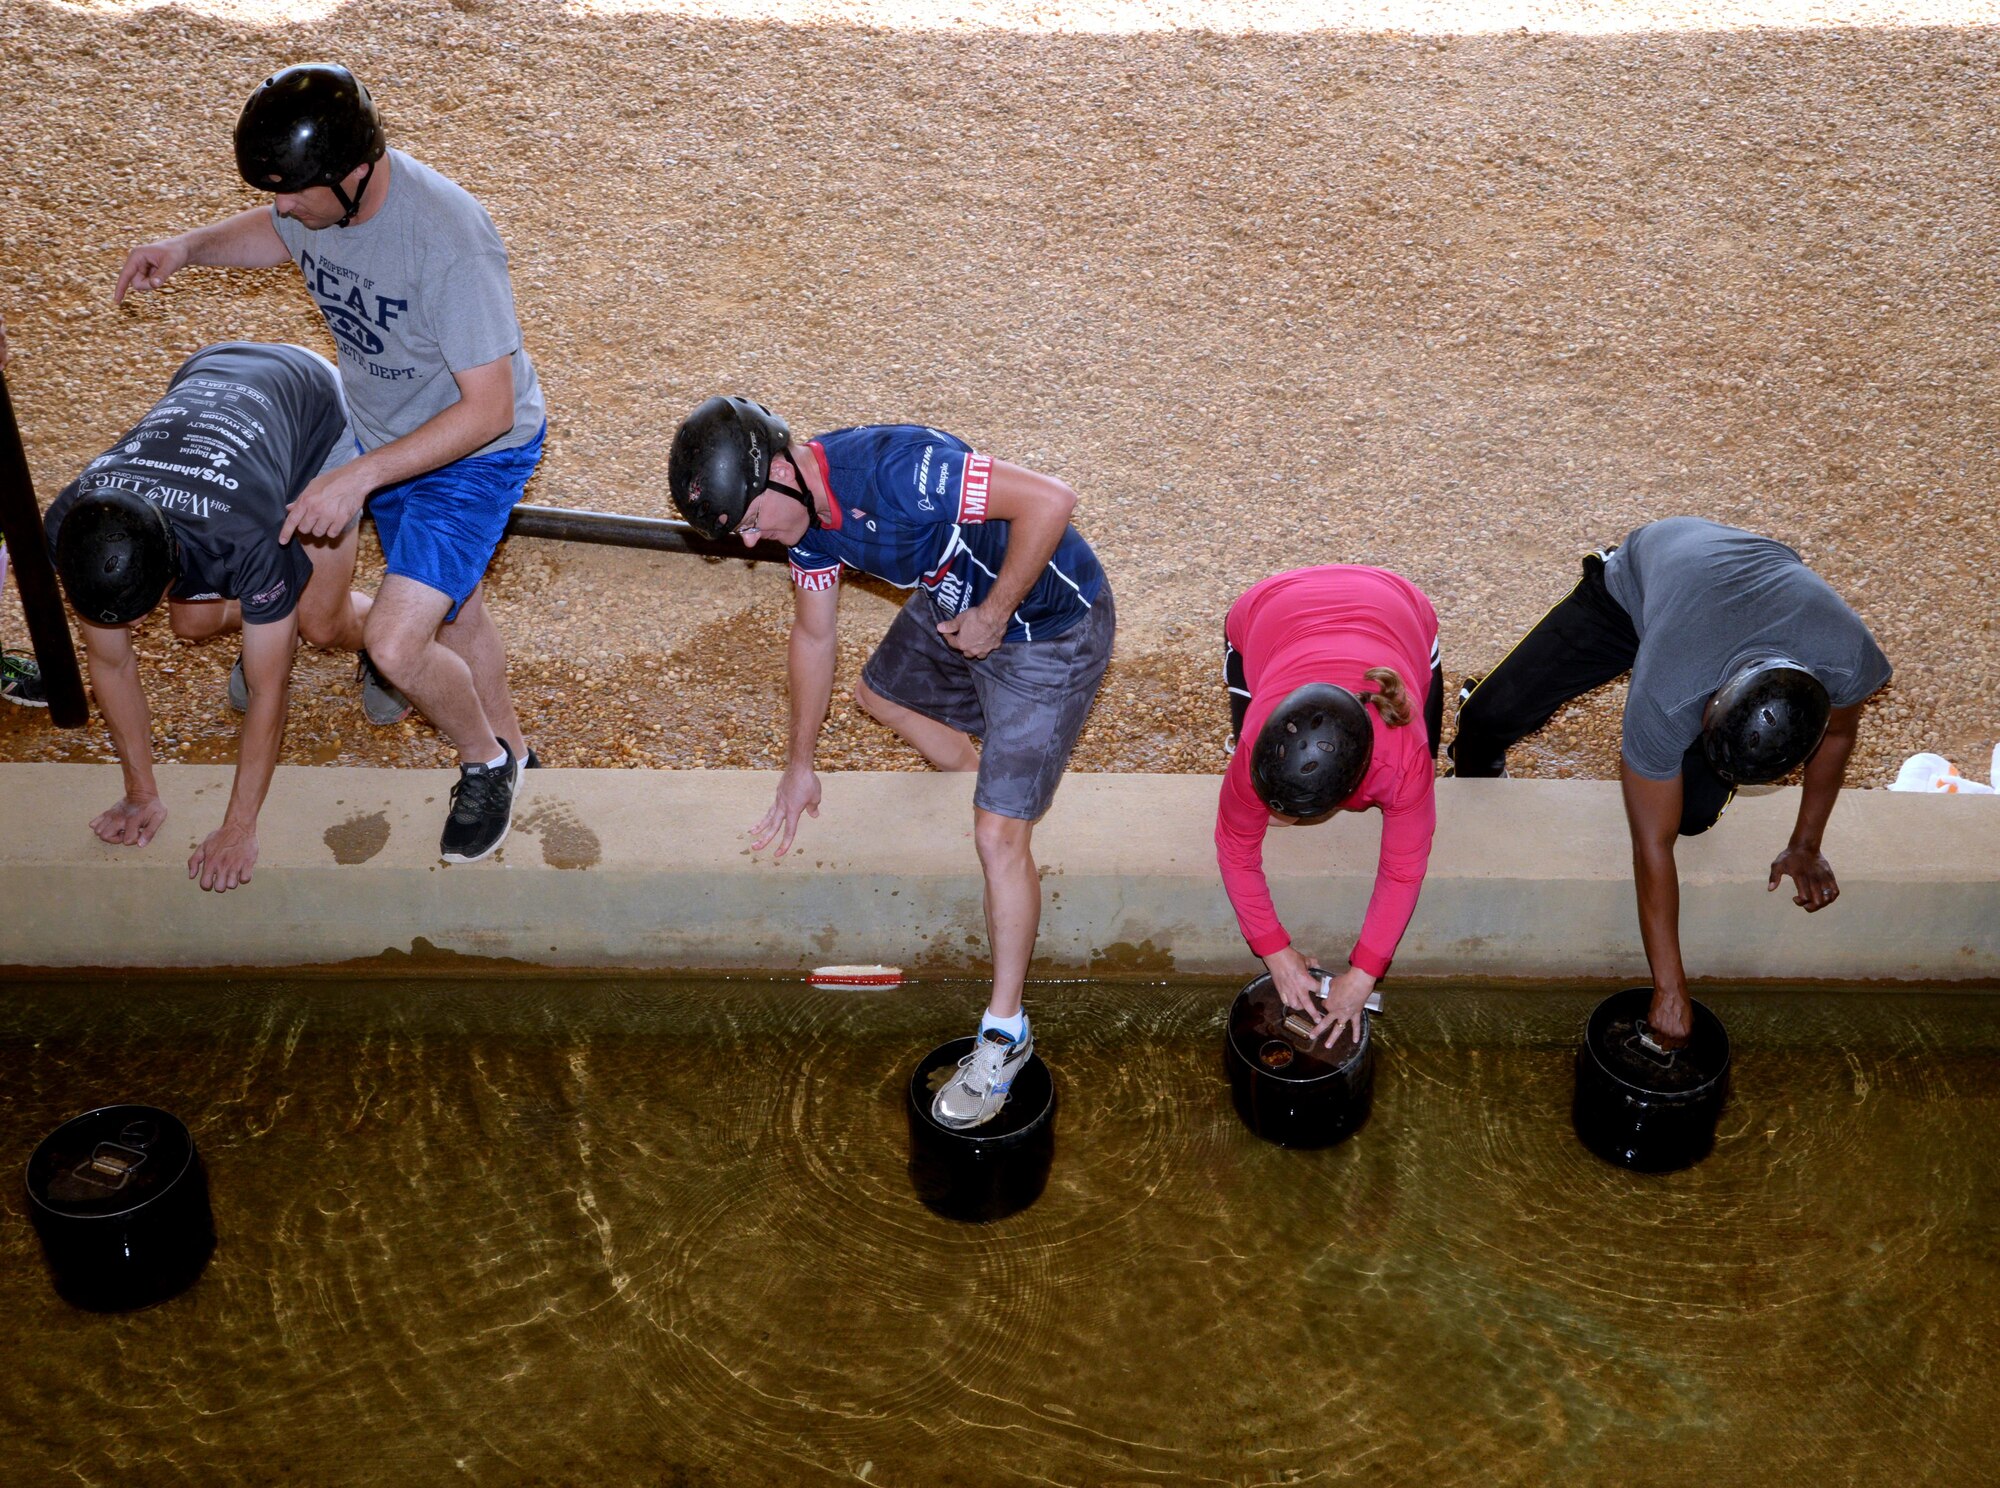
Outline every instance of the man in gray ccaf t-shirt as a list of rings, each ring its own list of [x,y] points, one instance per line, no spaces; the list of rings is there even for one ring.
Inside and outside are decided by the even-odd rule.
[[[388,144],[368,91],[344,68],[317,64],[287,68],[264,81],[246,105],[234,135],[240,173],[251,186],[275,193],[274,204],[131,251],[115,291],[155,288],[185,264],[256,267],[296,262],[339,347],[341,376],[360,457],[312,482],[295,501],[281,537],[337,537],[367,503],[387,559],[387,575],[366,622],[367,658],[412,699],[459,750],[461,771],[440,845],[447,862],[485,858],[505,839],[521,770],[532,763],[510,695],[503,644],[481,600],[482,577],[542,449],[546,418],[540,384],[522,343],[503,246],[486,211],[465,190]]]
[[[1861,619],[1787,546],[1751,533],[1695,517],[1675,517],[1640,527],[1612,552],[1585,557],[1581,582],[1485,677],[1463,694],[1451,755],[1455,775],[1502,776],[1507,748],[1544,724],[1564,702],[1631,670],[1623,724],[1621,774],[1634,855],[1642,934],[1655,987],[1648,1023],[1660,1046],[1675,1047],[1688,1036],[1690,1012],[1679,942],[1675,838],[1704,832],[1718,820],[1738,785],[1778,778],[1804,762],[1803,795],[1790,843],[1771,865],[1770,889],[1789,874],[1796,884],[1795,902],[1811,913],[1833,902],[1840,891],[1819,846],[1853,746],[1861,704],[1888,681],[1891,667]]]

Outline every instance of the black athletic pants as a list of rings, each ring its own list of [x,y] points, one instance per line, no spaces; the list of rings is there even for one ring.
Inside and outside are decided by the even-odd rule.
[[[1630,671],[1638,650],[1638,638],[1629,616],[1609,593],[1603,578],[1605,554],[1593,553],[1584,557],[1581,580],[1473,690],[1461,706],[1450,752],[1456,776],[1493,777],[1503,772],[1506,749],[1544,725],[1563,704]],[[1713,772],[1697,738],[1684,757],[1682,769],[1683,803],[1680,835],[1697,835],[1714,825],[1733,796],[1733,788]]]
[[[1224,675],[1231,713],[1231,736],[1241,746],[1240,736],[1251,700],[1242,657],[1225,637]],[[1442,731],[1444,680],[1440,662],[1435,662],[1424,709],[1430,756],[1435,760],[1439,751]]]

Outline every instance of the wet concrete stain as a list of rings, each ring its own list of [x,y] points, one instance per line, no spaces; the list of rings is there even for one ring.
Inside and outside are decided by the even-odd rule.
[[[333,854],[337,865],[351,865],[365,863],[378,855],[387,844],[390,836],[390,827],[385,811],[355,813],[345,820],[326,829],[322,839]]]
[[[601,843],[595,832],[579,818],[570,806],[560,803],[539,804],[516,817],[515,826],[533,833],[539,838],[543,860],[546,865],[560,869],[586,869],[601,862]]]
[[[1149,937],[1136,945],[1126,942],[1116,942],[1092,951],[1089,969],[1093,974],[1121,972],[1163,973],[1174,971],[1174,957],[1170,951],[1156,945]]]
[[[357,958],[335,964],[342,973],[386,971],[398,974],[437,971],[456,975],[513,968],[532,968],[533,964],[520,958],[469,953],[438,946],[425,937],[416,936],[407,951],[394,947],[387,947],[377,956]]]

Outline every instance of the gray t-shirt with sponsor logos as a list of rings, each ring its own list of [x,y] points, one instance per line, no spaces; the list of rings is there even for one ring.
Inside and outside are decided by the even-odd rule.
[[[516,317],[506,251],[487,212],[465,189],[397,149],[386,152],[390,175],[388,195],[372,219],[349,227],[310,230],[273,212],[273,221],[338,344],[340,369],[355,433],[369,451],[407,435],[461,399],[453,374],[511,357],[516,414],[510,430],[476,452],[481,454],[525,445],[537,435],[546,417],[542,392]]]
[[[1771,539],[1700,518],[1675,516],[1635,530],[1607,561],[1603,578],[1610,594],[1631,618],[1640,639],[1623,722],[1623,756],[1637,774],[1663,781],[1679,776],[1685,753],[1698,737],[1705,704],[1740,663],[1765,656],[1789,657],[1821,680],[1835,707],[1853,706],[1877,691],[1891,676],[1891,666],[1860,617],[1788,547]]]
[[[179,542],[181,568],[169,594],[179,601],[238,599],[246,624],[278,622],[293,612],[312,570],[302,543],[278,544],[287,506],[313,477],[354,457],[337,372],[321,354],[293,345],[232,342],[203,347],[181,365],[165,394],[139,422],[59,494],[44,516],[44,529],[52,553],[65,517],[82,495],[108,487],[133,491],[164,510]]]

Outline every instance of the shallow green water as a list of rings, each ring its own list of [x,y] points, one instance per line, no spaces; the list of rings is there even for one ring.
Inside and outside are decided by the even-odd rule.
[[[439,980],[0,985],[5,1232],[0,1239],[0,1426],[7,1483],[865,1482],[1970,1483],[2000,1480],[2000,1200],[2000,1001],[1991,995],[1706,993],[1735,1038],[1734,1089],[1713,1157],[1691,1172],[1644,1179],[1588,1156],[1567,1126],[1573,1043],[1594,994],[1401,991],[1381,1024],[1374,1116],[1350,1143],[1318,1154],[1274,1149],[1239,1126],[1220,1070],[1220,1024],[1232,989],[1210,984],[1032,989],[1038,1039],[1063,1092],[1054,1176],[1032,1210],[986,1227],[955,1225],[922,1209],[909,1188],[901,1083],[924,1050],[969,1028],[979,999],[964,986],[843,995],[749,983]],[[73,1312],[48,1288],[18,1184],[34,1142],[71,1113],[116,1099],[160,1103],[189,1122],[208,1160],[221,1245],[202,1282],[174,1303],[119,1318]]]

